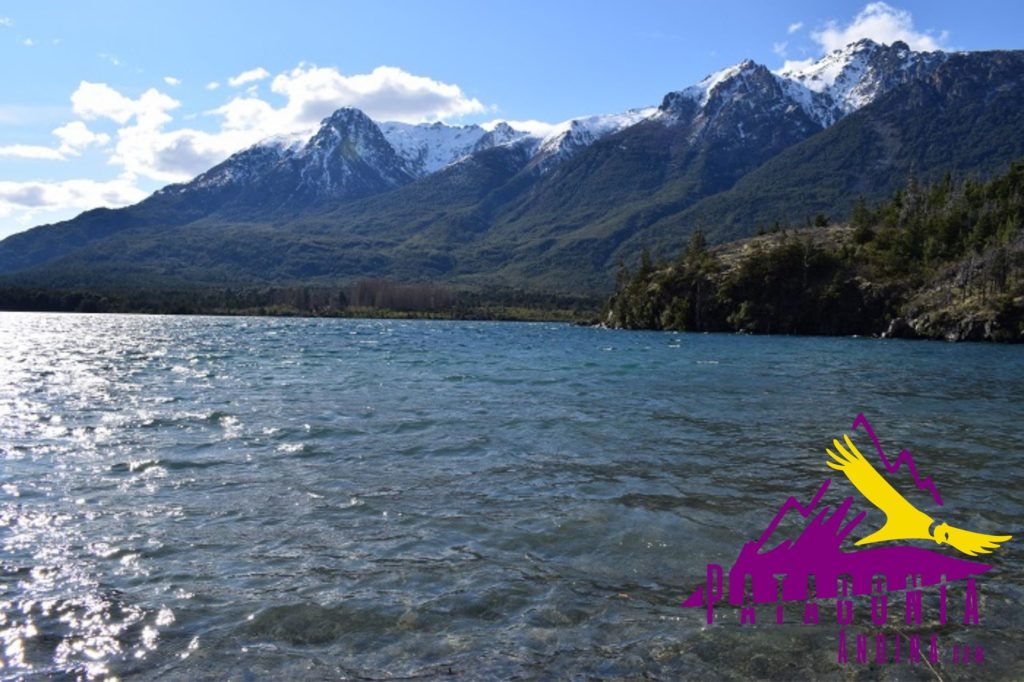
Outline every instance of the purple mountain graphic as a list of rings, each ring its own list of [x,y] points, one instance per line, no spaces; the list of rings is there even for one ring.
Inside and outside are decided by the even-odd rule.
[[[939,506],[943,505],[941,497],[931,477],[920,477],[912,454],[907,449],[903,449],[894,461],[889,460],[871,426],[864,414],[860,412],[852,425],[852,429],[855,430],[862,425],[870,438],[880,458],[888,473],[896,473],[900,469],[902,464],[906,464],[908,470],[919,489],[930,491],[934,500]]]
[[[805,519],[811,517],[832,481],[827,478],[807,506],[792,496],[785,502],[757,541],[746,543],[728,573],[729,603],[740,606],[745,602],[747,577],[751,580],[754,603],[779,602],[777,577],[783,577],[781,600],[786,601],[803,601],[811,598],[808,588],[809,578],[814,577],[814,598],[823,599],[838,597],[840,579],[851,581],[853,595],[870,594],[873,582],[879,577],[884,577],[886,592],[906,589],[910,578],[915,579],[918,586],[926,586],[963,579],[986,572],[993,567],[989,564],[961,559],[938,552],[910,546],[888,546],[856,551],[842,551],[839,546],[867,514],[863,511],[843,526],[854,500],[849,496],[834,512],[828,505],[817,512],[796,540],[787,539],[767,550],[765,546],[781,521],[791,509],[797,510]],[[705,586],[694,591],[681,607],[700,607],[705,605]]]

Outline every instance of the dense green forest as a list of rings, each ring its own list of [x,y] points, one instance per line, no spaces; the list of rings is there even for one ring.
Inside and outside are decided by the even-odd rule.
[[[639,329],[799,334],[880,334],[958,339],[1024,340],[1024,162],[1017,162],[1003,175],[988,182],[946,176],[934,184],[921,184],[912,175],[894,196],[874,206],[857,201],[846,225],[828,228],[825,215],[815,219],[816,226],[798,231],[776,224],[768,234],[709,250],[700,230],[673,262],[655,262],[645,252],[634,270],[620,269],[616,292],[608,304],[607,321],[611,326]]]
[[[594,297],[545,294],[512,289],[459,289],[426,283],[415,284],[399,283],[385,279],[363,279],[345,287],[305,286],[270,287],[214,287],[133,289],[125,287],[112,287],[98,291],[62,290],[10,286],[0,288],[0,310],[22,311],[110,313],[248,315],[347,317],[390,317],[444,319],[520,320],[576,320],[595,317],[601,304]]]
[[[911,176],[894,196],[873,206],[861,198],[844,224],[830,226],[828,217],[820,214],[800,229],[778,223],[755,237],[711,248],[700,229],[674,260],[655,260],[645,251],[633,269],[619,268],[616,291],[606,306],[604,320],[609,326],[632,329],[741,332],[775,334],[875,335],[1008,341],[1024,341],[1024,162],[1018,162],[1003,175],[989,181],[947,176],[928,185]],[[211,287],[146,289],[121,287],[87,291],[0,287],[0,310],[256,315],[383,316],[470,319],[594,320],[600,303],[591,295],[553,295],[513,289],[464,289],[427,283],[399,283],[383,279],[363,279],[346,286]]]

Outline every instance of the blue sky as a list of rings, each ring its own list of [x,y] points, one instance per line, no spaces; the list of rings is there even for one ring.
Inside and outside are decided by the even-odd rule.
[[[917,49],[1015,49],[1023,47],[1024,4],[977,1],[969,3],[762,2],[521,2],[498,5],[475,2],[269,2],[176,2],[0,3],[0,62],[4,85],[0,105],[0,237],[40,224],[67,218],[93,206],[131,204],[166,183],[186,179],[266,135],[306,129],[339,105],[359,106],[376,119],[480,124],[497,119],[554,123],[576,116],[657,104],[666,92],[688,86],[711,72],[749,57],[776,70],[787,60],[813,59],[851,39],[867,36],[886,43],[901,37]]]

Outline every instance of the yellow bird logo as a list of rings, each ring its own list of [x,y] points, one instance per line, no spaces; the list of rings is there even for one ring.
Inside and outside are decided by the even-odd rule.
[[[837,440],[833,440],[836,452],[830,449],[826,450],[834,461],[826,461],[828,466],[837,471],[841,471],[865,498],[886,515],[886,522],[880,529],[855,543],[861,545],[894,540],[915,539],[932,539],[939,544],[947,544],[968,555],[986,554],[1013,537],[1008,535],[996,536],[959,529],[943,522],[932,528],[935,520],[912,505],[882,476],[854,445],[848,436],[844,434],[845,446]]]

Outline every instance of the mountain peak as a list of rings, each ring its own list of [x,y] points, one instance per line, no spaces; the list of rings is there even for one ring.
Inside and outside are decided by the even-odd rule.
[[[551,167],[552,163],[566,158],[599,140],[636,124],[655,115],[659,109],[652,107],[638,109],[631,109],[619,114],[598,115],[573,119],[558,124],[541,142],[538,151],[541,171]]]
[[[325,123],[328,121],[336,119],[340,120],[345,119],[363,117],[368,119],[363,111],[355,107],[349,106],[342,106],[334,111],[321,122]]]
[[[809,60],[789,64],[775,74],[788,83],[787,88],[793,97],[800,100],[804,109],[826,127],[840,118],[872,102],[875,98],[910,79],[921,76],[945,60],[946,54],[941,52],[927,53],[913,51],[903,40],[887,45],[865,38],[827,54],[815,61]]]
[[[499,132],[503,135],[513,135],[516,131],[511,125],[504,121],[501,121],[496,124],[492,130],[492,132]]]
[[[335,110],[332,114],[321,121],[320,130],[331,129],[342,131],[357,127],[363,128],[376,125],[364,112],[359,109],[354,107],[346,106]]]
[[[867,49],[879,47],[881,44],[870,38],[864,37],[846,46],[846,48],[840,48],[840,50],[853,48],[858,49]],[[896,43],[906,45],[901,41],[896,41]]]
[[[478,125],[454,126],[439,122],[415,124],[396,122],[380,123],[381,132],[399,156],[404,160],[405,166],[413,177],[420,177],[437,171],[471,153],[486,135],[486,131]]]
[[[749,58],[710,74],[697,83],[682,90],[669,93],[664,99],[660,108],[663,111],[677,110],[686,106],[685,99],[695,103],[699,108],[707,105],[712,96],[722,85],[735,79],[763,71],[767,73],[767,69]]]
[[[860,41],[777,74],[748,59],[708,76],[692,88],[671,93],[662,108],[570,119],[559,125],[522,124],[535,133],[523,133],[515,123],[474,125],[375,123],[352,107],[330,112],[312,138],[276,138],[239,152],[187,184],[170,187],[134,206],[85,214],[65,223],[37,228],[0,244],[0,273],[6,282],[49,282],[72,288],[102,282],[253,283],[315,281],[330,283],[377,277],[491,286],[584,287],[592,293],[610,285],[613,263],[653,244],[681,248],[693,226],[704,221],[711,241],[737,237],[773,221],[791,221],[822,212],[841,221],[859,194],[872,201],[903,185],[908,168],[987,175],[1024,156],[1024,139],[1012,133],[1024,127],[1024,52],[995,51],[954,55]]]

